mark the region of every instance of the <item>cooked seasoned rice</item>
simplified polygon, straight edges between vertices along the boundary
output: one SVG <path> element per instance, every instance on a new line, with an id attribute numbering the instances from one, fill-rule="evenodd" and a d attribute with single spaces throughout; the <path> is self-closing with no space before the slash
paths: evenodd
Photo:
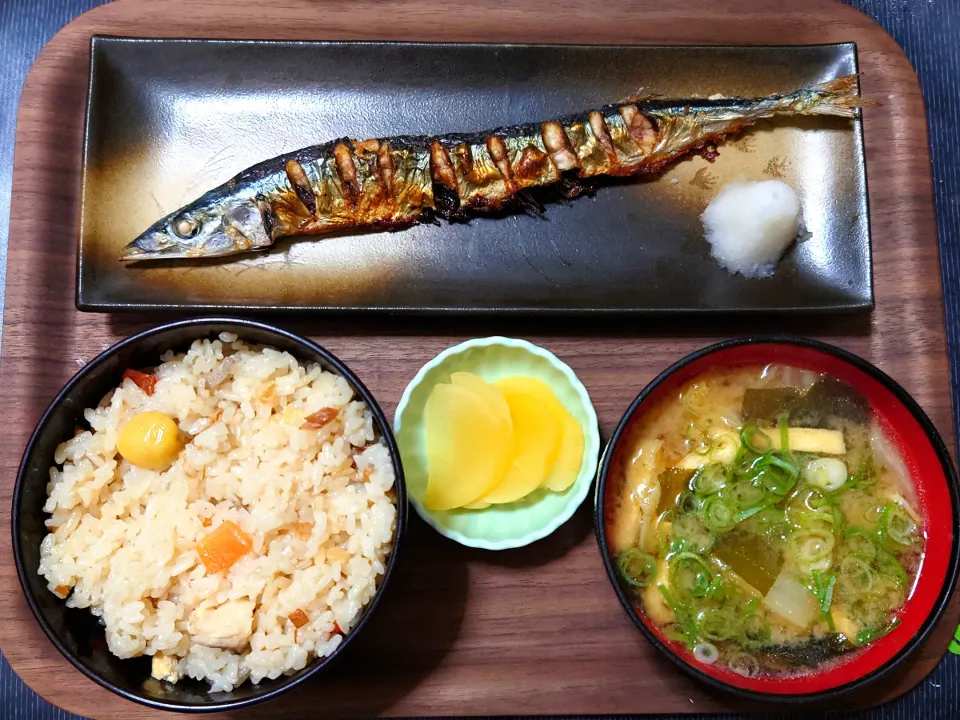
<path id="1" fill-rule="evenodd" d="M 393 468 L 388 450 L 375 436 L 372 415 L 343 378 L 276 350 L 247 345 L 225 332 L 217 340 L 196 340 L 186 354 L 167 353 L 155 373 L 158 379 L 152 396 L 128 379 L 84 415 L 89 427 L 57 448 L 45 508 L 49 533 L 42 542 L 39 572 L 70 607 L 87 608 L 104 623 L 109 649 L 120 658 L 153 655 L 154 676 L 172 681 L 185 676 L 208 681 L 213 691 L 229 691 L 249 678 L 254 683 L 301 669 L 313 658 L 334 652 L 373 596 L 392 547 L 396 518 Z M 130 417 L 147 410 L 162 411 L 176 420 L 184 446 L 171 466 L 157 472 L 131 465 L 117 453 L 118 434 Z M 233 522 L 252 539 L 252 549 L 225 571 L 209 574 L 197 553 L 197 543 L 227 520 Z M 328 407 L 335 418 L 317 430 L 303 419 Z"/>

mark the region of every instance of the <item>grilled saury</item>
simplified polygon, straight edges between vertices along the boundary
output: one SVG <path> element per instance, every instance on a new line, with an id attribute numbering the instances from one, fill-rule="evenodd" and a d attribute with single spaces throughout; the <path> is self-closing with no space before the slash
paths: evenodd
<path id="1" fill-rule="evenodd" d="M 600 176 L 628 176 L 655 173 L 689 152 L 705 149 L 761 119 L 782 115 L 832 115 L 852 118 L 857 112 L 856 76 L 850 76 L 788 94 L 754 99 L 737 98 L 682 100 L 653 99 L 609 105 L 593 111 L 541 123 L 506 127 L 480 134 L 399 137 L 363 140 L 342 139 L 302 149 L 255 165 L 176 212 L 160 220 L 124 248 L 121 260 L 216 257 L 267 248 L 278 238 L 352 230 L 376 230 L 400 228 L 439 217 L 457 219 L 473 213 L 500 209 L 513 200 L 527 200 L 526 190 L 560 183 L 570 197 L 581 191 L 586 180 Z"/>

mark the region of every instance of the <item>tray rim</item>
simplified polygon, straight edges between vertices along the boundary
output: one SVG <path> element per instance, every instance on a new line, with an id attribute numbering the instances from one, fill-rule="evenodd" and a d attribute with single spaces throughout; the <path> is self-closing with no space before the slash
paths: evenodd
<path id="1" fill-rule="evenodd" d="M 496 316 L 525 317 L 542 315 L 556 317 L 706 318 L 739 314 L 750 316 L 788 315 L 792 317 L 823 315 L 869 316 L 876 307 L 873 248 L 870 214 L 870 197 L 862 113 L 851 119 L 851 130 L 860 160 L 855 167 L 863 187 L 864 223 L 866 246 L 866 295 L 847 302 L 818 305 L 781 305 L 742 307 L 540 307 L 521 305 L 500 306 L 364 305 L 355 306 L 306 304 L 290 306 L 248 303 L 99 301 L 85 298 L 84 257 L 84 224 L 86 219 L 91 117 L 94 110 L 95 65 L 98 46 L 115 44 L 148 45 L 170 44 L 293 47 L 332 47 L 379 46 L 434 48 L 515 48 L 603 50 L 632 50 L 640 48 L 654 50 L 797 50 L 819 48 L 841 49 L 850 55 L 857 77 L 857 93 L 861 92 L 859 51 L 856 41 L 806 44 L 615 44 L 593 43 L 520 43 L 376 40 L 282 40 L 249 38 L 237 39 L 210 37 L 158 37 L 93 33 L 90 37 L 87 94 L 84 115 L 75 281 L 74 306 L 80 312 L 105 313 L 129 313 L 143 311 L 217 313 L 264 313 L 295 316 L 307 313 L 331 317 L 388 315 L 418 317 Z"/>
<path id="2" fill-rule="evenodd" d="M 852 7 L 823 0 L 814 1 L 784 12 L 758 6 L 761 17 L 781 28 L 797 29 L 799 37 L 810 33 L 801 22 L 813 20 L 811 13 L 820 13 L 813 22 L 835 21 L 861 40 L 871 71 L 883 87 L 893 86 L 904 93 L 899 110 L 889 116 L 894 123 L 917 122 L 919 142 L 906 141 L 914 152 L 904 157 L 912 169 L 912 197 L 894 200 L 895 210 L 912 212 L 910 225 L 896 212 L 879 226 L 904 227 L 912 246 L 923 251 L 922 264 L 937 277 L 934 287 L 926 287 L 931 301 L 940 309 L 930 314 L 930 337 L 920 341 L 936 367 L 941 398 L 945 397 L 937 425 L 953 438 L 951 453 L 956 455 L 952 400 L 947 373 L 947 347 L 944 335 L 940 271 L 928 137 L 918 76 L 901 48 L 875 20 Z M 123 29 L 138 27 L 141 0 L 121 0 L 77 17 L 58 33 L 28 73 L 19 105 L 13 197 L 22 201 L 43 191 L 34 176 L 50 176 L 37 165 L 37 145 L 48 146 L 49 140 L 34 140 L 38 122 L 55 109 L 52 101 L 60 95 L 44 86 L 52 78 L 59 80 L 69 72 L 64 68 L 84 55 L 83 45 L 93 28 L 103 27 Z M 354 18 L 355 8 L 346 19 L 346 11 L 331 6 L 334 20 L 340 23 L 322 27 L 314 20 L 307 22 L 305 31 L 278 26 L 270 32 L 279 37 L 312 32 L 340 37 L 353 32 L 373 36 L 387 32 L 415 37 L 517 35 L 516 30 L 470 29 L 465 23 L 480 16 L 467 5 L 467 19 L 448 28 L 416 25 L 409 6 L 418 9 L 428 4 L 422 0 L 410 0 L 398 4 L 398 30 L 387 31 L 358 24 Z M 720 27 L 709 29 L 709 36 L 740 38 L 752 34 L 725 22 L 723 16 L 709 13 L 710 3 L 695 0 L 684 10 L 665 10 L 661 4 L 642 0 L 628 13 L 620 3 L 610 9 L 616 17 L 638 11 L 644 6 L 653 12 L 647 34 L 658 33 L 677 38 L 676 45 L 695 44 L 704 34 L 703 23 L 710 18 L 720 21 Z M 39 665 L 19 652 L 7 658 L 30 685 L 74 712 L 102 712 L 116 718 L 147 717 L 137 708 L 79 682 L 70 694 L 43 680 L 54 667 Z M 11 273 L 7 291 L 11 310 L 37 312 L 36 306 L 27 301 L 32 290 Z M 923 674 L 910 678 L 909 684 L 898 686 L 894 695 L 879 688 L 888 702 L 910 691 L 927 676 L 946 649 L 946 643 L 929 649 L 925 664 L 935 652 L 935 660 Z M 11 205 L 12 224 L 22 231 L 31 231 L 42 225 L 18 204 Z M 225 27 L 233 34 L 244 34 L 249 17 L 263 17 L 260 9 L 240 0 L 238 7 L 249 15 Z M 25 337 L 17 314 L 8 312 L 4 322 L 14 346 Z M 12 244 L 12 262 L 34 261 L 26 236 Z M 584 29 L 592 37 L 624 34 L 591 18 Z M 81 121 L 77 119 L 68 122 L 66 144 L 80 149 Z M 834 338 L 830 341 L 863 347 L 864 339 L 855 333 L 841 332 L 842 339 L 813 331 L 813 336 Z M 187 17 L 203 27 L 215 24 L 195 7 L 204 5 L 201 0 L 192 7 L 184 3 Z M 568 27 L 549 21 L 539 33 L 546 37 L 564 37 L 572 33 Z M 640 332 L 638 336 L 669 343 L 683 338 L 657 331 Z M 8 377 L 19 359 L 6 342 L 3 354 Z M 17 607 L 10 597 L 0 594 L 0 606 L 17 622 Z M 163 35 L 168 29 L 149 15 L 142 20 L 155 35 Z M 70 92 L 71 114 L 79 118 L 83 101 Z M 103 316 L 80 314 L 70 326 L 97 324 L 90 319 Z M 540 10 L 519 4 L 522 17 L 538 17 Z M 677 15 L 698 24 L 674 30 Z M 418 714 L 404 704 L 396 713 L 410 716 Z M 864 700 L 861 707 L 875 707 L 880 697 Z M 279 16 L 292 17 L 289 7 L 277 10 Z M 303 323 L 303 316 L 290 316 L 287 322 Z M 20 630 L 19 636 L 30 645 L 33 638 Z M 330 335 L 321 326 L 311 335 Z M 437 714 L 456 714 L 442 705 Z M 737 708 L 730 705 L 716 712 L 731 712 Z M 60 247 L 71 247 L 69 235 Z M 674 712 L 685 715 L 690 710 L 684 707 Z M 879 357 L 875 348 L 867 357 Z M 73 173 L 75 161 L 67 163 Z M 885 281 L 880 289 L 890 289 Z M 77 222 L 72 216 L 65 223 Z"/>

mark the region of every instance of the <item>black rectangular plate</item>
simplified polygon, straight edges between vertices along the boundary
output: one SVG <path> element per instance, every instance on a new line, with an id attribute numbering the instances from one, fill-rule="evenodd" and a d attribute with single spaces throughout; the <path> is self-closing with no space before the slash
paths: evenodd
<path id="1" fill-rule="evenodd" d="M 396 231 L 279 241 L 269 253 L 214 260 L 125 265 L 117 261 L 121 247 L 158 219 L 262 159 L 335 138 L 478 131 L 511 124 L 545 120 L 644 93 L 680 98 L 712 95 L 757 96 L 788 91 L 858 71 L 855 46 L 693 47 L 551 46 L 171 40 L 94 37 L 92 47 L 76 302 L 80 310 L 181 309 L 367 310 L 420 312 L 695 313 L 734 311 L 820 312 L 870 310 L 873 296 L 862 129 L 859 119 L 807 118 L 772 120 L 721 146 L 715 163 L 696 156 L 680 162 L 658 178 L 603 186 L 593 196 L 548 206 L 544 217 L 519 214 Z M 698 216 L 723 184 L 737 178 L 756 180 L 779 176 L 798 190 L 810 239 L 791 248 L 772 278 L 749 279 L 729 274 L 711 259 Z"/>

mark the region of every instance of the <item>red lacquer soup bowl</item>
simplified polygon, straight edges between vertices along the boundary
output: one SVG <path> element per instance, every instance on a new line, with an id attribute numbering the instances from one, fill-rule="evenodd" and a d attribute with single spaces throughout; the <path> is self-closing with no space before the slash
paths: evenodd
<path id="1" fill-rule="evenodd" d="M 620 601 L 631 619 L 649 640 L 688 673 L 713 686 L 753 699 L 795 702 L 822 700 L 855 690 L 875 681 L 906 660 L 925 640 L 946 608 L 958 574 L 958 519 L 960 513 L 957 476 L 940 435 L 918 404 L 891 378 L 859 357 L 825 343 L 794 337 L 765 337 L 724 341 L 691 354 L 664 371 L 637 396 L 612 435 L 599 468 L 595 502 L 596 533 L 606 569 Z M 607 538 L 608 509 L 613 509 L 620 486 L 622 462 L 631 428 L 644 421 L 645 411 L 679 392 L 683 384 L 708 371 L 721 368 L 772 363 L 797 367 L 833 376 L 857 389 L 868 401 L 879 424 L 900 453 L 915 486 L 926 538 L 925 555 L 908 599 L 897 615 L 900 623 L 886 635 L 804 674 L 743 676 L 719 665 L 700 663 L 683 644 L 666 636 L 642 611 L 630 587 L 621 578 Z"/>

